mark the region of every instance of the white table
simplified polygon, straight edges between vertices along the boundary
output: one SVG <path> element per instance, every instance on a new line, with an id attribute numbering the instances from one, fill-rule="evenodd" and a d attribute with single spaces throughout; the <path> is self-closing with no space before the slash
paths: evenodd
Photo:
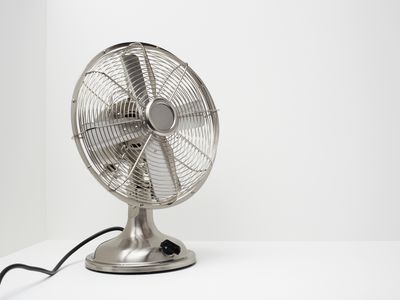
<path id="1" fill-rule="evenodd" d="M 116 275 L 97 273 L 84 268 L 84 257 L 92 250 L 98 242 L 92 242 L 72 256 L 63 269 L 56 275 L 50 278 L 43 274 L 14 269 L 8 273 L 0 286 L 0 299 L 167 299 L 246 299 L 364 299 L 400 299 L 400 242 L 186 242 L 187 246 L 196 251 L 198 262 L 195 266 L 180 271 L 147 275 Z M 48 240 L 5 257 L 0 258 L 0 269 L 11 263 L 19 262 L 52 268 L 61 257 L 78 242 L 61 240 L 63 241 Z"/>

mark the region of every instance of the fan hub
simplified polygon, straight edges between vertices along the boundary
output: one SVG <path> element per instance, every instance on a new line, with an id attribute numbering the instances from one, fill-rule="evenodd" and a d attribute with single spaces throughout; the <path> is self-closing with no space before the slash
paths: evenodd
<path id="1" fill-rule="evenodd" d="M 158 134 L 163 135 L 168 135 L 172 133 L 175 129 L 177 125 L 177 115 L 175 109 L 170 102 L 163 98 L 159 98 L 150 102 L 146 107 L 146 116 L 147 122 L 150 128 Z"/>

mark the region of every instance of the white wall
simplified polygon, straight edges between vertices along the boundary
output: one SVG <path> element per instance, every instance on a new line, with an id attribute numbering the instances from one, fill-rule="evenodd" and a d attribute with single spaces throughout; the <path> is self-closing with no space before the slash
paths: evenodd
<path id="1" fill-rule="evenodd" d="M 1 107 L 0 130 L 1 143 L 0 162 L 1 169 L 0 176 L 0 256 L 1 256 L 45 238 L 46 211 L 45 194 L 45 48 L 46 5 L 44 0 L 33 1 L 23 0 L 0 1 L 0 83 Z"/>
<path id="2" fill-rule="evenodd" d="M 73 88 L 86 63 L 101 50 L 116 43 L 127 41 L 144 41 L 160 45 L 188 62 L 207 84 L 220 111 L 221 132 L 219 150 L 214 170 L 201 191 L 183 205 L 155 213 L 161 230 L 187 240 L 383 240 L 400 239 L 400 133 L 400 91 L 399 87 L 400 71 L 400 1 L 382 1 L 168 1 L 82 1 L 47 1 L 47 157 L 47 223 L 50 238 L 79 238 L 106 226 L 125 223 L 126 207 L 100 186 L 85 168 L 71 139 L 70 104 Z"/>

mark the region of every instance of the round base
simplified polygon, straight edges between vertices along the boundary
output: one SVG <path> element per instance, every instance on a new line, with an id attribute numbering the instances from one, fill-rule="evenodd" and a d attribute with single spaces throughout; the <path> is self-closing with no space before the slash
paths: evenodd
<path id="1" fill-rule="evenodd" d="M 185 268 L 194 265 L 196 261 L 195 253 L 191 250 L 187 250 L 186 256 L 180 257 L 172 257 L 168 260 L 151 262 L 151 261 L 144 262 L 124 263 L 119 262 L 119 263 L 108 263 L 97 261 L 96 260 L 93 253 L 87 256 L 85 266 L 90 270 L 107 273 L 113 273 L 122 274 L 120 273 L 131 274 L 150 273 L 170 271 Z"/>
<path id="2" fill-rule="evenodd" d="M 153 219 L 153 210 L 134 207 L 129 207 L 128 214 L 128 221 L 123 231 L 117 236 L 100 244 L 92 255 L 86 257 L 86 267 L 91 270 L 100 272 L 113 273 L 148 273 L 168 271 L 184 268 L 194 264 L 196 260 L 194 252 L 187 249 L 183 243 L 179 240 L 161 233 L 155 226 Z M 174 244 L 175 251 L 168 251 L 161 245 L 167 241 Z"/>

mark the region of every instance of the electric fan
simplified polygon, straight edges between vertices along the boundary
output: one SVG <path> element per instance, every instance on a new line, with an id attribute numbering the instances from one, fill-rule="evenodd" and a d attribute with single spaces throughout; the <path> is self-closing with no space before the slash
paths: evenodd
<path id="1" fill-rule="evenodd" d="M 153 220 L 153 209 L 173 206 L 187 199 L 199 189 L 208 177 L 215 159 L 219 128 L 217 112 L 212 99 L 205 85 L 193 70 L 185 63 L 169 52 L 157 46 L 145 43 L 132 42 L 115 45 L 99 53 L 87 66 L 76 85 L 72 102 L 72 128 L 77 147 L 84 162 L 96 179 L 110 192 L 129 205 L 127 225 L 120 235 L 99 245 L 95 252 L 86 257 L 86 267 L 94 271 L 117 273 L 143 273 L 173 270 L 193 265 L 196 261 L 194 252 L 187 249 L 181 241 L 160 232 L 156 227 Z"/>

